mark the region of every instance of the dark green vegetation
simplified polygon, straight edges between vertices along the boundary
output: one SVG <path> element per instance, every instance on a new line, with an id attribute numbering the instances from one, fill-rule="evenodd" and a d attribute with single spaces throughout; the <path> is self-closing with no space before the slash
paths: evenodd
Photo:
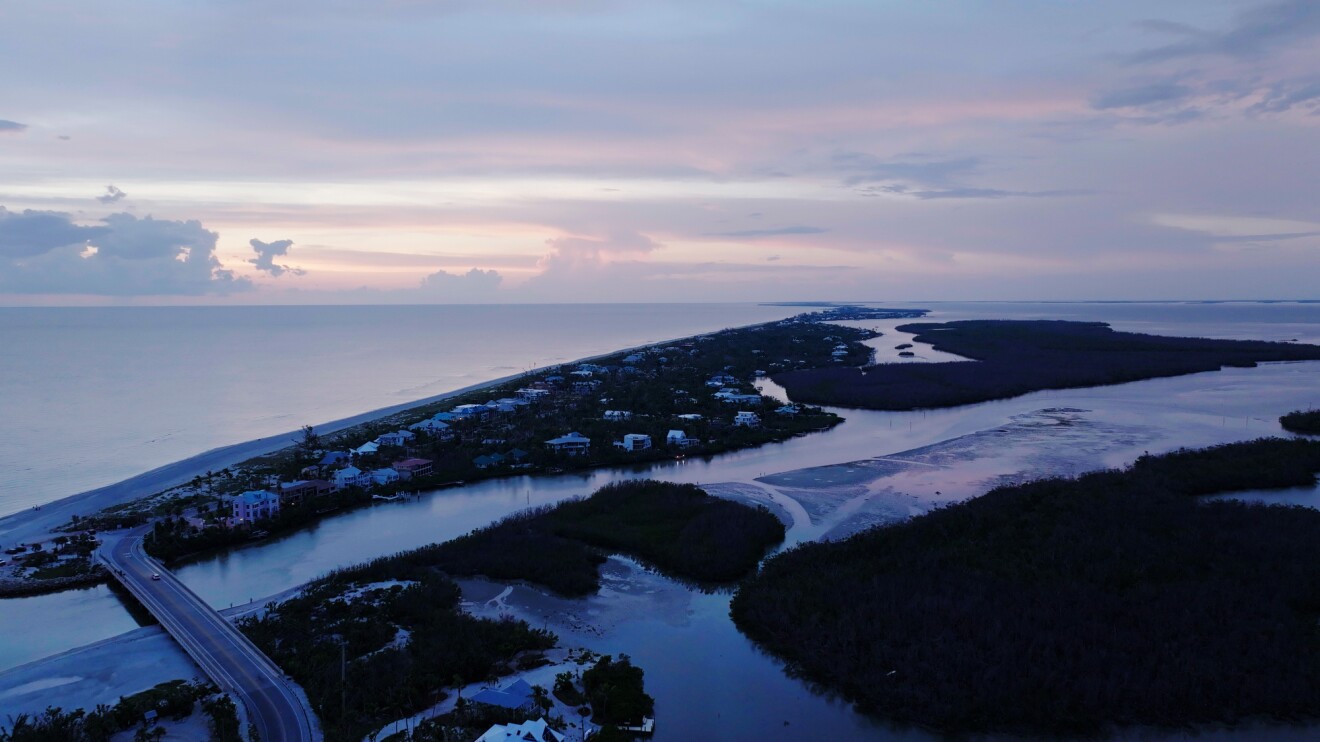
<path id="1" fill-rule="evenodd" d="M 388 557 L 336 572 L 309 584 L 295 597 L 272 608 L 264 617 L 239 620 L 239 627 L 305 690 L 329 740 L 359 740 L 389 721 L 416 713 L 444 698 L 443 687 L 496 678 L 511 671 L 518 657 L 554 646 L 555 635 L 513 620 L 495 621 L 471 617 L 459 610 L 459 587 L 434 568 L 404 556 Z"/>
<path id="2" fill-rule="evenodd" d="M 1320 409 L 1310 411 L 1295 411 L 1280 417 L 1279 421 L 1282 427 L 1290 432 L 1313 435 L 1320 435 Z"/>
<path id="3" fill-rule="evenodd" d="M 915 340 L 932 344 L 935 349 L 979 361 L 918 364 L 882 364 L 864 368 L 834 367 L 787 371 L 774 375 L 774 380 L 787 388 L 794 401 L 886 410 L 903 410 L 956 406 L 1012 397 L 1039 390 L 1088 387 L 1217 370 L 1227 366 L 1249 367 L 1263 361 L 1320 360 L 1320 346 L 1272 342 L 1163 337 L 1112 331 L 1105 323 L 1056 321 L 963 321 L 944 323 L 917 323 L 900 326 L 898 330 L 916 333 Z"/>
<path id="4" fill-rule="evenodd" d="M 161 684 L 149 690 L 119 699 L 113 707 L 102 705 L 89 712 L 81 710 L 66 712 L 58 708 L 49 708 L 39 715 L 31 716 L 24 714 L 9 719 L 6 727 L 0 729 L 0 742 L 104 742 L 119 732 L 137 728 L 137 738 L 154 739 L 153 731 L 164 731 L 143 722 L 147 711 L 155 711 L 160 718 L 182 719 L 192 714 L 196 702 L 200 701 L 204 712 L 210 717 L 212 739 L 222 742 L 239 742 L 238 723 L 234 702 L 211 686 L 190 684 L 180 679 Z"/>
<path id="5" fill-rule="evenodd" d="M 1320 714 L 1320 512 L 1304 508 L 1198 500 L 1193 496 L 1233 490 L 1311 484 L 1320 468 L 1320 441 L 1269 439 L 1140 459 L 1128 469 L 1005 487 L 898 525 L 868 531 L 841 542 L 810 544 L 775 557 L 735 595 L 731 613 L 741 629 L 801 674 L 847 696 L 867 712 L 948 732 L 1097 733 L 1111 725 L 1234 722 L 1255 718 L 1312 719 Z"/>
<path id="6" fill-rule="evenodd" d="M 599 587 L 598 567 L 606 553 L 616 552 L 634 556 L 674 576 L 704 582 L 730 582 L 751 572 L 770 547 L 784 540 L 785 526 L 767 510 L 709 496 L 696 486 L 640 479 L 607 485 L 588 498 L 566 501 L 556 506 L 520 513 L 453 541 L 426 547 L 400 557 L 437 567 L 452 575 L 483 575 L 494 579 L 531 581 L 572 597 L 595 593 Z"/>
<path id="7" fill-rule="evenodd" d="M 621 655 L 617 662 L 607 654 L 592 668 L 581 674 L 584 691 L 593 711 L 592 721 L 602 726 L 639 726 L 644 718 L 654 715 L 654 699 L 644 692 L 643 670 L 632 665 L 627 655 Z"/>

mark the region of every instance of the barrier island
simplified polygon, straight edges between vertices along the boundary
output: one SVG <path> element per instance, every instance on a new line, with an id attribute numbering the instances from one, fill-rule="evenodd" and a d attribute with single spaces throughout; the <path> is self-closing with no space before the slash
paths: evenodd
<path id="1" fill-rule="evenodd" d="M 963 356 L 971 361 L 912 364 L 881 364 L 862 367 L 819 367 L 783 371 L 772 376 L 797 402 L 881 410 L 906 410 L 955 406 L 1009 398 L 1040 390 L 1091 387 L 1217 370 L 1226 367 L 1250 367 L 1262 362 L 1320 360 L 1320 346 L 1294 343 L 1173 337 L 1113 331 L 1106 323 L 1045 320 L 975 320 L 940 323 L 912 323 L 897 327 L 899 331 L 915 333 L 915 341 L 931 344 L 936 350 Z"/>
<path id="2" fill-rule="evenodd" d="M 772 558 L 733 598 L 732 617 L 743 632 L 789 664 L 790 671 L 841 693 L 868 713 L 949 733 L 1098 734 L 1118 725 L 1179 726 L 1260 719 L 1301 720 L 1320 716 L 1320 649 L 1315 636 L 1320 610 L 1320 510 L 1196 499 L 1212 493 L 1313 484 L 1320 467 L 1320 441 L 1264 439 L 1139 459 L 1130 468 L 1010 486 L 893 526 L 873 529 L 839 542 L 807 544 Z"/>

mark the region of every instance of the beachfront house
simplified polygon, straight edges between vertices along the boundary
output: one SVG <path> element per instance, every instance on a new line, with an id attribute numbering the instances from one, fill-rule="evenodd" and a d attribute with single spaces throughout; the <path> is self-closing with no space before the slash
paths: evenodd
<path id="1" fill-rule="evenodd" d="M 432 419 L 427 419 L 409 426 L 409 430 L 425 432 L 435 438 L 442 440 L 446 440 L 454 436 L 449 424 Z"/>
<path id="2" fill-rule="evenodd" d="M 278 496 L 272 492 L 257 490 L 245 492 L 235 498 L 232 503 L 232 513 L 234 521 L 250 523 L 277 515 L 280 509 L 280 501 Z"/>
<path id="3" fill-rule="evenodd" d="M 356 486 L 360 486 L 370 480 L 358 467 L 348 466 L 334 472 L 332 476 L 331 481 L 336 491 L 342 490 L 348 487 Z"/>
<path id="4" fill-rule="evenodd" d="M 532 704 L 533 696 L 532 686 L 524 679 L 520 678 L 499 689 L 486 688 L 478 692 L 471 697 L 471 701 L 511 710 L 530 709 Z"/>
<path id="5" fill-rule="evenodd" d="M 491 411 L 485 404 L 464 404 L 455 407 L 451 411 L 452 415 L 457 419 L 481 419 L 487 417 Z"/>
<path id="6" fill-rule="evenodd" d="M 476 742 L 562 742 L 567 738 L 561 733 L 556 731 L 548 725 L 544 718 L 525 721 L 519 724 L 495 724 L 476 740 Z"/>
<path id="7" fill-rule="evenodd" d="M 418 458 L 409 458 L 404 460 L 393 462 L 392 467 L 399 475 L 401 480 L 407 480 L 416 477 L 429 476 L 433 470 L 433 463 L 431 460 Z"/>
<path id="8" fill-rule="evenodd" d="M 650 449 L 652 445 L 650 436 L 645 434 L 626 434 L 621 441 L 615 441 L 614 446 L 629 452 L 635 452 Z"/>
<path id="9" fill-rule="evenodd" d="M 760 418 L 755 412 L 745 411 L 740 411 L 734 416 L 733 423 L 735 426 L 750 427 L 758 427 L 761 422 Z"/>
<path id="10" fill-rule="evenodd" d="M 683 430 L 669 430 L 666 439 L 666 445 L 679 448 L 685 448 L 693 446 L 697 444 L 698 440 L 694 438 L 689 438 Z"/>
<path id="11" fill-rule="evenodd" d="M 318 463 L 323 467 L 332 467 L 344 463 L 348 463 L 351 459 L 351 453 L 344 451 L 337 451 L 333 452 L 327 452 Z"/>
<path id="12" fill-rule="evenodd" d="M 602 418 L 607 421 L 626 421 L 631 419 L 633 415 L 631 411 L 615 410 L 606 410 Z"/>
<path id="13" fill-rule="evenodd" d="M 369 455 L 377 453 L 379 449 L 379 445 L 374 442 L 367 442 L 352 450 L 355 455 Z"/>
<path id="14" fill-rule="evenodd" d="M 519 388 L 515 393 L 518 398 L 523 399 L 529 402 L 538 401 L 549 397 L 551 393 L 548 389 L 531 387 Z"/>
<path id="15" fill-rule="evenodd" d="M 400 475 L 394 468 L 382 468 L 371 471 L 370 475 L 371 481 L 375 484 L 380 486 L 396 483 L 400 480 Z"/>
<path id="16" fill-rule="evenodd" d="M 402 447 L 415 438 L 415 434 L 406 430 L 399 430 L 393 432 L 382 434 L 375 441 L 378 446 L 393 446 Z"/>
<path id="17" fill-rule="evenodd" d="M 589 449 L 591 439 L 577 432 L 571 432 L 566 435 L 546 441 L 545 446 L 551 451 L 568 455 L 578 455 L 586 453 Z"/>

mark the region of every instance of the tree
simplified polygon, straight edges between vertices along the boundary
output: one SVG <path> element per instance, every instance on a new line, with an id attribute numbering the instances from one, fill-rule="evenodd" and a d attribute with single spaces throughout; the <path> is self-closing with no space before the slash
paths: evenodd
<path id="1" fill-rule="evenodd" d="M 297 445 L 300 451 L 307 455 L 311 455 L 317 450 L 321 448 L 321 442 L 319 436 L 311 425 L 305 425 L 301 428 L 302 436 Z"/>

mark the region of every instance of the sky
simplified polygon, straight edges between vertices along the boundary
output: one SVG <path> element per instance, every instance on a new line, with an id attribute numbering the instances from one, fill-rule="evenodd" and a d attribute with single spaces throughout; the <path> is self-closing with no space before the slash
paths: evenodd
<path id="1" fill-rule="evenodd" d="M 1320 291 L 1320 5 L 1316 0 L 816 0 L 812 2 L 688 0 L 195 0 L 8 0 L 0 5 L 0 305 L 605 302 L 633 301 L 1318 299 Z"/>

